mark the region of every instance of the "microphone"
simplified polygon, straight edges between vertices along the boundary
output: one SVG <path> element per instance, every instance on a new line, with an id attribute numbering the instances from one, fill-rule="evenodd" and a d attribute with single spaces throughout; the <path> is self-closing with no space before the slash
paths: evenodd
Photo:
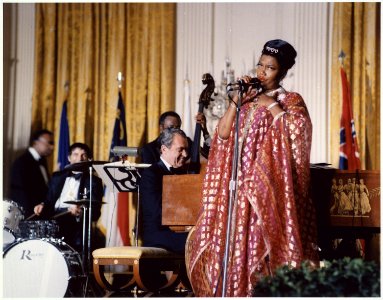
<path id="1" fill-rule="evenodd" d="M 120 146 L 116 146 L 110 151 L 116 156 L 121 156 L 119 157 L 126 155 L 132 157 L 137 157 L 139 154 L 139 148 L 137 147 L 130 147 Z"/>
<path id="2" fill-rule="evenodd" d="M 258 93 L 262 91 L 262 87 L 261 82 L 258 78 L 254 77 L 252 78 L 251 78 L 249 82 L 245 82 L 243 79 L 238 80 L 238 81 L 233 83 L 229 83 L 226 88 L 227 93 L 228 93 L 235 90 L 244 91 L 248 90 L 249 87 L 258 91 Z"/>

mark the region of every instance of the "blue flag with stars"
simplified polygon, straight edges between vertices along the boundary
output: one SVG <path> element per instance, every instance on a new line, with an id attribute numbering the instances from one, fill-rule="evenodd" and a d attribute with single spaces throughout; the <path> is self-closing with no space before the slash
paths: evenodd
<path id="1" fill-rule="evenodd" d="M 111 160 L 115 157 L 111 151 L 115 146 L 127 146 L 127 138 L 126 127 L 125 114 L 125 110 L 121 93 L 120 91 L 118 94 L 118 102 L 116 116 L 111 144 L 110 152 L 109 156 L 109 160 Z"/>
<path id="2" fill-rule="evenodd" d="M 69 164 L 68 157 L 69 149 L 70 145 L 69 128 L 67 116 L 67 101 L 64 101 L 62 109 L 60 124 L 60 129 L 58 147 L 58 165 L 60 170 L 64 170 L 65 166 Z"/>

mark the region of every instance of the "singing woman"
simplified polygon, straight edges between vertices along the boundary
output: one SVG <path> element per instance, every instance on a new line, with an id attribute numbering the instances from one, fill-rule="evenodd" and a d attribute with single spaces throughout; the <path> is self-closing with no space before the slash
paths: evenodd
<path id="1" fill-rule="evenodd" d="M 211 146 L 203 188 L 202 208 L 196 225 L 190 233 L 187 241 L 186 254 L 186 262 L 188 274 L 195 295 L 199 297 L 222 296 L 222 281 L 225 271 L 226 283 L 224 290 L 225 296 L 232 297 L 251 296 L 253 287 L 260 277 L 272 274 L 277 267 L 284 265 L 297 266 L 304 260 L 310 260 L 315 266 L 318 262 L 316 239 L 315 211 L 309 195 L 310 175 L 310 155 L 312 132 L 312 126 L 308 110 L 303 99 L 298 93 L 286 91 L 281 85 L 282 80 L 293 65 L 297 54 L 293 46 L 282 40 L 270 40 L 264 46 L 257 67 L 257 77 L 261 85 L 261 90 L 249 84 L 244 93 L 241 102 L 238 133 L 239 135 L 237 173 L 235 184 L 230 184 L 233 164 L 236 110 L 238 105 L 239 91 L 233 91 L 232 101 L 217 127 Z M 229 243 L 226 244 L 227 224 L 230 198 L 233 204 L 231 217 Z M 246 75 L 240 80 L 244 83 L 249 83 L 252 79 Z M 224 270 L 225 249 L 228 249 L 227 266 Z M 235 191 L 234 197 L 229 196 L 233 187 Z"/>

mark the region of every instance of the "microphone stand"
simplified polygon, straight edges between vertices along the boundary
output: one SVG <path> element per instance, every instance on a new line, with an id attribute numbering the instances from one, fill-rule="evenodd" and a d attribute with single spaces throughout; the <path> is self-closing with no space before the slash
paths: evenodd
<path id="1" fill-rule="evenodd" d="M 228 206 L 229 206 L 227 223 L 226 230 L 225 250 L 224 254 L 223 269 L 222 292 L 222 297 L 226 297 L 227 273 L 227 268 L 229 256 L 229 246 L 231 231 L 232 213 L 233 203 L 235 198 L 237 187 L 238 159 L 239 131 L 240 111 L 242 99 L 242 94 L 244 91 L 244 87 L 241 85 L 236 109 L 235 128 L 234 153 L 232 161 L 232 166 L 231 179 L 229 185 L 230 193 L 229 202 Z"/>

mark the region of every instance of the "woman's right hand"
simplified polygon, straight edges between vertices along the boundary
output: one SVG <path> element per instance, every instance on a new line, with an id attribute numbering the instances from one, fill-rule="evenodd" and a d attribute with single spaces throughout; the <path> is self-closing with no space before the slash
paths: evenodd
<path id="1" fill-rule="evenodd" d="M 239 97 L 239 92 L 241 92 L 237 89 L 234 89 L 234 90 L 228 93 L 230 100 L 229 106 L 227 110 L 223 116 L 220 120 L 218 124 L 218 135 L 220 139 L 225 140 L 230 136 L 230 133 L 233 122 L 235 118 L 237 105 Z M 250 80 L 250 76 L 243 76 L 240 80 L 247 82 Z"/>
<path id="2" fill-rule="evenodd" d="M 230 92 L 229 96 L 231 99 L 228 109 L 224 115 L 220 120 L 218 126 L 218 134 L 221 139 L 225 140 L 229 137 L 232 125 L 235 118 L 236 110 L 237 105 L 239 97 L 239 92 L 237 89 Z M 244 100 L 249 100 L 255 98 L 258 93 L 258 90 L 249 85 L 248 89 L 242 95 Z M 250 76 L 246 75 L 239 79 L 246 83 L 250 82 L 252 78 Z"/>
<path id="3" fill-rule="evenodd" d="M 254 86 L 253 84 L 249 84 L 253 78 L 247 75 L 246 75 L 242 77 L 237 81 L 241 81 L 247 84 L 248 84 L 247 90 L 244 91 L 242 95 L 243 99 L 249 100 L 250 99 L 255 98 L 255 96 L 259 93 L 258 89 L 254 88 Z M 236 90 L 232 92 L 234 93 L 235 92 L 233 99 L 234 100 L 236 104 L 238 102 L 239 92 L 239 90 Z M 235 96 L 235 100 L 234 98 Z"/>

